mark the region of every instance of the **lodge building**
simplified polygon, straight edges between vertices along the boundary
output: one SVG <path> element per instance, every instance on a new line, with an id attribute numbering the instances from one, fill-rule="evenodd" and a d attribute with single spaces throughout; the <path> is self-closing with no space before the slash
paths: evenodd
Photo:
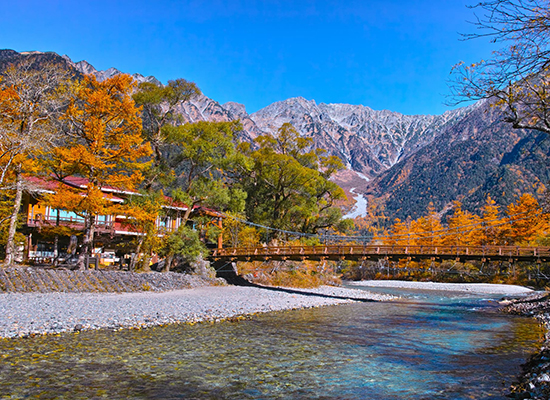
<path id="1" fill-rule="evenodd" d="M 60 185 L 66 185 L 71 188 L 85 190 L 87 186 L 87 180 L 79 177 L 68 177 L 60 181 L 49 181 L 37 178 L 29 178 L 31 189 L 25 193 L 22 203 L 22 226 L 20 230 L 26 237 L 26 243 L 18 258 L 32 264 L 50 264 L 57 257 L 63 260 L 77 250 L 77 236 L 81 235 L 84 229 L 84 218 L 75 212 L 52 208 L 43 199 L 45 194 L 54 193 Z M 122 266 L 135 249 L 134 238 L 145 233 L 140 232 L 128 222 L 126 215 L 97 215 L 95 222 L 95 231 L 92 255 L 97 263 L 108 266 L 118 263 Z M 166 196 L 163 207 L 163 215 L 158 217 L 156 223 L 159 236 L 169 234 L 177 230 L 183 222 L 183 216 L 189 208 L 184 204 L 179 203 Z M 114 203 L 123 204 L 130 196 L 141 196 L 137 192 L 121 190 L 111 186 L 101 187 L 104 198 Z M 209 224 L 214 224 L 221 228 L 223 217 L 221 213 L 202 207 L 195 207 L 188 222 L 196 229 L 192 218 L 200 215 L 209 217 Z M 217 246 L 221 247 L 223 237 L 219 236 Z M 57 235 L 57 252 L 55 244 Z"/>

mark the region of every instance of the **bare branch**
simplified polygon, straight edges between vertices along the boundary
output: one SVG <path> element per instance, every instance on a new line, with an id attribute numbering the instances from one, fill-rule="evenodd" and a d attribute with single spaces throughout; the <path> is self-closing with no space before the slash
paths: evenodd
<path id="1" fill-rule="evenodd" d="M 471 100 L 490 99 L 493 104 L 502 108 L 505 121 L 511 123 L 514 128 L 535 129 L 550 134 L 550 114 L 548 109 L 550 76 L 550 0 L 489 0 L 472 7 L 476 13 L 474 24 L 476 32 L 462 35 L 465 40 L 489 38 L 496 43 L 500 43 L 504 46 L 488 59 L 468 65 L 462 62 L 453 67 L 450 83 L 451 94 L 448 103 L 454 105 Z"/>

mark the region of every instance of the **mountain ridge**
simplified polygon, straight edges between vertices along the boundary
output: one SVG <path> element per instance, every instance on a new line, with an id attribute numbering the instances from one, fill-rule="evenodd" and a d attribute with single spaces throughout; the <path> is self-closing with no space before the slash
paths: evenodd
<path id="1" fill-rule="evenodd" d="M 513 129 L 502 121 L 502 112 L 489 101 L 482 101 L 438 115 L 407 115 L 388 110 L 375 110 L 367 106 L 332 103 L 318 103 L 299 96 L 273 103 L 249 115 L 244 104 L 233 102 L 221 103 L 202 95 L 178 106 L 176 110 L 187 122 L 240 120 L 244 128 L 238 139 L 251 142 L 258 136 L 275 132 L 285 122 L 291 122 L 301 135 L 312 138 L 315 147 L 327 149 L 328 154 L 339 156 L 348 168 L 335 179 L 346 189 L 356 188 L 355 193 L 367 194 L 369 198 L 383 199 L 387 213 L 391 218 L 417 217 L 425 213 L 430 203 L 439 211 L 444 212 L 453 200 L 463 200 L 466 209 L 477 212 L 489 193 L 501 205 L 508 204 L 522 192 L 532 193 L 541 198 L 550 177 L 548 159 L 550 148 L 544 134 Z M 68 56 L 60 56 L 52 52 L 31 52 L 19 53 L 12 50 L 0 50 L 0 69 L 22 57 L 60 61 L 77 74 L 94 74 L 100 81 L 121 72 L 115 68 L 99 71 L 86 61 L 73 62 Z M 137 81 L 161 84 L 155 77 L 133 74 Z"/>

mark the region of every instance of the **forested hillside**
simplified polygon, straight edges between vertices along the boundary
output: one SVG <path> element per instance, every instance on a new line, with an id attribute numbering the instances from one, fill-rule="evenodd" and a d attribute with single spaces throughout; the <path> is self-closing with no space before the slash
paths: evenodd
<path id="1" fill-rule="evenodd" d="M 368 192 L 371 196 L 385 198 L 386 214 L 403 219 L 409 216 L 416 218 L 423 214 L 431 202 L 437 211 L 447 210 L 455 199 L 462 201 L 464 208 L 473 212 L 479 210 L 484 203 L 488 194 L 500 205 L 506 205 L 514 201 L 524 193 L 531 193 L 540 199 L 550 178 L 549 172 L 548 155 L 550 150 L 547 135 L 539 132 L 514 129 L 508 124 L 502 122 L 499 108 L 484 101 L 464 117 L 461 121 L 445 130 L 429 145 L 416 152 L 376 178 L 369 185 Z"/>
<path id="2" fill-rule="evenodd" d="M 192 122 L 206 121 L 219 122 L 240 121 L 242 128 L 234 134 L 238 140 L 256 145 L 253 139 L 266 134 L 275 134 L 284 123 L 291 123 L 302 137 L 310 138 L 313 148 L 324 148 L 328 153 L 341 159 L 350 173 L 337 175 L 339 184 L 346 189 L 355 188 L 355 193 L 367 193 L 371 200 L 383 205 L 389 222 L 394 218 L 419 217 L 432 202 L 437 212 L 445 213 L 454 199 L 462 201 L 464 208 L 473 211 L 480 208 L 489 193 L 497 204 L 507 205 L 523 193 L 530 193 L 540 199 L 550 175 L 550 169 L 546 161 L 549 147 L 545 136 L 533 131 L 515 129 L 503 122 L 500 108 L 484 101 L 437 116 L 427 115 L 409 116 L 385 110 L 377 111 L 365 106 L 338 104 L 318 104 L 311 100 L 296 98 L 278 102 L 251 114 L 247 112 L 244 105 L 232 102 L 221 104 L 202 94 L 174 105 L 174 111 L 183 121 Z M 113 68 L 100 72 L 85 61 L 74 63 L 66 56 L 61 57 L 54 53 L 38 53 L 33 56 L 45 60 L 54 60 L 63 65 L 75 75 L 92 74 L 100 81 L 121 73 Z M 27 55 L 10 50 L 1 50 L 0 55 L 0 70 Z M 155 78 L 134 74 L 134 79 L 141 83 L 146 82 L 159 83 Z"/>

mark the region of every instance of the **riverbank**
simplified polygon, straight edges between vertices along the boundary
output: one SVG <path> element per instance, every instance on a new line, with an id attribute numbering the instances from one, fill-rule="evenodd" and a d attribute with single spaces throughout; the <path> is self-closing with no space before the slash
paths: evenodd
<path id="1" fill-rule="evenodd" d="M 368 281 L 347 282 L 348 285 L 389 288 L 406 289 L 449 291 L 466 292 L 480 294 L 499 294 L 508 296 L 525 295 L 533 292 L 533 290 L 525 287 L 516 285 L 496 284 L 472 283 L 450 283 L 428 282 L 405 281 L 395 280 L 366 280 Z"/>
<path id="2" fill-rule="evenodd" d="M 328 286 L 312 289 L 292 289 L 251 286 L 242 287 L 225 285 L 223 280 L 175 273 L 162 274 L 158 273 L 140 274 L 110 271 L 67 271 L 18 268 L 10 270 L 0 270 L 0 314 L 0 337 L 11 337 L 37 335 L 92 329 L 109 329 L 138 328 L 175 323 L 193 323 L 203 321 L 213 321 L 272 311 L 315 307 L 339 304 L 354 301 L 387 301 L 393 297 L 363 290 Z M 394 281 L 364 281 L 349 283 L 364 286 L 424 289 L 481 293 L 496 293 L 510 296 L 527 293 L 531 289 L 510 285 L 464 284 Z"/>
<path id="3" fill-rule="evenodd" d="M 50 334 L 91 329 L 109 329 L 138 328 L 177 323 L 193 323 L 203 321 L 213 321 L 272 311 L 307 308 L 346 303 L 354 301 L 370 301 L 391 300 L 391 296 L 380 295 L 359 290 L 325 286 L 320 288 L 303 290 L 251 287 L 223 286 L 206 286 L 197 288 L 155 293 L 151 292 L 123 293 L 0 293 L 0 337 L 11 337 Z"/>
<path id="4" fill-rule="evenodd" d="M 207 286 L 227 285 L 226 280 L 219 278 L 214 278 L 215 274 L 212 270 L 211 276 L 192 275 L 172 272 L 158 273 L 160 272 L 138 273 L 100 269 L 92 270 L 74 271 L 60 268 L 46 269 L 27 267 L 14 267 L 10 268 L 0 268 L 0 292 L 11 293 L 106 293 L 141 292 L 161 292 Z"/>
<path id="5" fill-rule="evenodd" d="M 512 386 L 512 398 L 519 399 L 539 399 L 544 400 L 550 398 L 550 293 L 537 293 L 522 299 L 512 300 L 504 309 L 513 314 L 528 316 L 537 318 L 544 327 L 546 332 L 543 344 L 540 351 L 529 359 L 523 366 L 523 371 L 517 383 Z"/>

